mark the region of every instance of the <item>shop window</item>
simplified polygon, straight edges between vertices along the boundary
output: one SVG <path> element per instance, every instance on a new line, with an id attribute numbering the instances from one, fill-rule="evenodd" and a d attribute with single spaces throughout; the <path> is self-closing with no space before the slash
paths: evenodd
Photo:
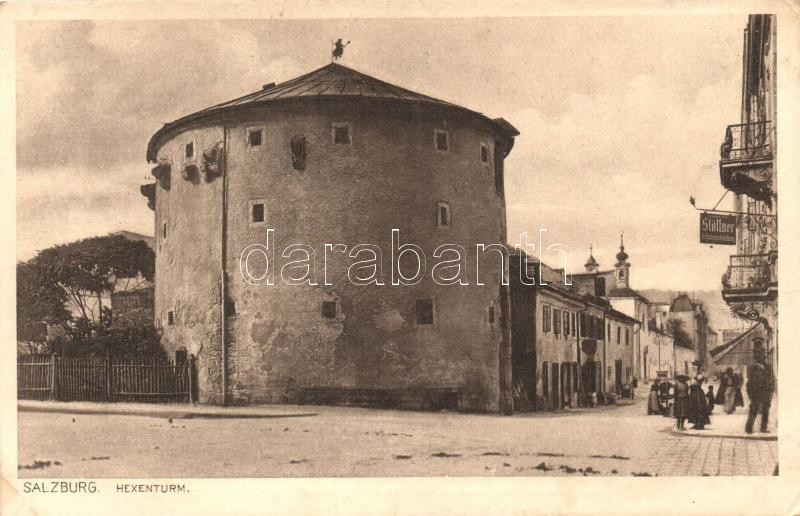
<path id="1" fill-rule="evenodd" d="M 543 392 L 543 396 L 545 399 L 549 398 L 549 371 L 548 362 L 544 361 L 542 365 L 542 376 Z"/>
<path id="2" fill-rule="evenodd" d="M 416 324 L 421 325 L 432 325 L 434 322 L 434 304 L 432 298 L 416 299 Z"/>
<path id="3" fill-rule="evenodd" d="M 322 314 L 323 318 L 328 319 L 337 319 L 337 305 L 336 301 L 322 301 Z"/>
<path id="4" fill-rule="evenodd" d="M 438 130 L 434 130 L 435 147 L 437 151 L 445 152 L 449 152 L 449 132 L 441 130 L 436 129 Z"/>
<path id="5" fill-rule="evenodd" d="M 337 145 L 350 145 L 351 141 L 350 126 L 346 123 L 333 123 L 332 126 L 332 133 L 333 143 Z"/>

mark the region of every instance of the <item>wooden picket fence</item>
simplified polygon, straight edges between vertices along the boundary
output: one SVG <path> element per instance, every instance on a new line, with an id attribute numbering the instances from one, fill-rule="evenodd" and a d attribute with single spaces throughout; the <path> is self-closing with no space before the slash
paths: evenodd
<path id="1" fill-rule="evenodd" d="M 182 403 L 195 401 L 194 360 L 193 356 L 177 363 L 173 360 L 157 357 L 79 357 L 59 356 L 55 354 L 36 354 L 32 355 L 18 355 L 17 370 L 18 399 L 77 401 L 162 403 Z"/>

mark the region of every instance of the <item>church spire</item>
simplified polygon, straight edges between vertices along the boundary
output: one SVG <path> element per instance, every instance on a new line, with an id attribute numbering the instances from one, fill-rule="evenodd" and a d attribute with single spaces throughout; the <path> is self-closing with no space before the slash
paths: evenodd
<path id="1" fill-rule="evenodd" d="M 617 261 L 617 265 L 624 265 L 629 256 L 625 251 L 623 237 L 623 232 L 620 235 L 620 250 L 616 256 Z"/>
<path id="2" fill-rule="evenodd" d="M 593 247 L 590 243 L 590 255 L 585 264 L 585 268 L 587 272 L 594 272 L 600 267 L 593 255 Z"/>

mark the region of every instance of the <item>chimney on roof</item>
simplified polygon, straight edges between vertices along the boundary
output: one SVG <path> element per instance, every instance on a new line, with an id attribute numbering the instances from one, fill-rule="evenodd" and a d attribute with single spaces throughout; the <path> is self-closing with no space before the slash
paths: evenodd
<path id="1" fill-rule="evenodd" d="M 265 84 L 262 86 L 262 90 L 267 90 L 275 86 L 276 85 L 275 81 L 270 83 Z"/>

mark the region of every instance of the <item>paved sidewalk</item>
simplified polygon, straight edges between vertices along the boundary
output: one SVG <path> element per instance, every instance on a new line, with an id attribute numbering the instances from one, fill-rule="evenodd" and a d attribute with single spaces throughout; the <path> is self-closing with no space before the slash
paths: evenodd
<path id="1" fill-rule="evenodd" d="M 23 412 L 42 412 L 105 415 L 120 415 L 143 416 L 178 419 L 205 418 L 287 418 L 316 416 L 317 412 L 312 412 L 297 406 L 281 405 L 258 405 L 243 407 L 228 407 L 204 405 L 180 404 L 107 403 L 89 402 L 73 402 L 18 400 L 18 411 Z"/>
<path id="2" fill-rule="evenodd" d="M 773 475 L 778 463 L 777 441 L 752 440 L 716 437 L 704 439 L 693 439 L 684 435 L 669 435 L 650 459 L 650 471 L 658 476 L 683 476 L 687 475 L 700 476 L 746 476 L 757 475 L 764 476 Z"/>
<path id="3" fill-rule="evenodd" d="M 774 403 L 770 411 L 770 419 L 768 427 L 768 433 L 762 433 L 758 431 L 760 426 L 760 417 L 757 417 L 754 426 L 754 431 L 751 435 L 744 432 L 748 413 L 748 407 L 737 407 L 737 411 L 732 414 L 726 414 L 721 407 L 716 407 L 710 418 L 711 424 L 705 426 L 705 430 L 691 430 L 691 424 L 687 422 L 685 431 L 678 431 L 673 427 L 672 433 L 677 435 L 701 437 L 717 437 L 777 441 L 777 404 Z"/>

